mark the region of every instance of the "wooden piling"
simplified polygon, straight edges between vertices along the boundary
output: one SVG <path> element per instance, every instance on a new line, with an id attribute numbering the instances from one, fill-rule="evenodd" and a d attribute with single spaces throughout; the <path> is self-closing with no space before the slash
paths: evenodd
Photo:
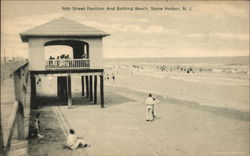
<path id="1" fill-rule="evenodd" d="M 100 98 L 101 104 L 101 108 L 104 108 L 104 88 L 103 75 L 100 75 Z"/>
<path id="2" fill-rule="evenodd" d="M 95 75 L 94 78 L 94 104 L 98 103 L 97 102 L 97 75 Z"/>
<path id="3" fill-rule="evenodd" d="M 85 90 L 84 85 L 84 76 L 81 76 L 81 80 L 82 88 L 82 96 L 85 96 L 85 93 L 84 88 Z"/>
<path id="4" fill-rule="evenodd" d="M 89 89 L 90 95 L 89 100 L 92 101 L 93 101 L 93 88 L 92 90 L 93 86 L 93 80 L 92 82 L 93 78 L 91 74 L 89 78 L 90 79 L 89 82 Z"/>
<path id="5" fill-rule="evenodd" d="M 68 101 L 68 106 L 71 107 L 72 105 L 72 97 L 71 84 L 71 78 L 69 74 L 67 77 L 67 95 L 68 99 L 67 97 Z"/>
<path id="6" fill-rule="evenodd" d="M 86 86 L 86 97 L 89 98 L 89 83 L 88 76 L 89 75 L 85 76 L 85 81 L 86 83 L 85 82 Z"/>

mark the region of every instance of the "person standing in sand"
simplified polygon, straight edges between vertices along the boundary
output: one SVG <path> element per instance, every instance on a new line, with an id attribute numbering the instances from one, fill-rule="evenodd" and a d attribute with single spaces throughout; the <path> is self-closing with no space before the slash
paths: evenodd
<path id="1" fill-rule="evenodd" d="M 114 84 L 115 81 L 115 77 L 114 73 L 112 73 L 112 78 Z"/>
<path id="2" fill-rule="evenodd" d="M 149 94 L 147 99 L 145 100 L 146 106 L 146 121 L 152 121 L 153 119 L 152 111 L 153 109 L 153 101 L 152 94 Z"/>
<path id="3" fill-rule="evenodd" d="M 153 97 L 153 101 L 152 112 L 153 120 L 156 120 L 157 119 L 156 108 L 157 110 L 157 105 L 160 101 L 157 99 L 155 98 L 157 97 Z"/>
<path id="4" fill-rule="evenodd" d="M 35 121 L 35 126 L 37 130 L 38 134 L 36 135 L 40 138 L 44 136 L 40 134 L 40 129 L 41 129 L 39 117 L 40 117 L 40 114 L 36 114 Z"/>

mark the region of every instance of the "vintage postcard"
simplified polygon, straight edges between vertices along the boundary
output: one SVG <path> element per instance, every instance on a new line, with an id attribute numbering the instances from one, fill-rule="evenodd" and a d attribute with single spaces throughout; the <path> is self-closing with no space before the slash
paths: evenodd
<path id="1" fill-rule="evenodd" d="M 28 1 L 2 0 L 1 5 L 1 110 L 0 137 L 1 155 L 12 156 L 67 156 L 71 155 L 88 156 L 249 156 L 249 1 L 114 1 Z"/>

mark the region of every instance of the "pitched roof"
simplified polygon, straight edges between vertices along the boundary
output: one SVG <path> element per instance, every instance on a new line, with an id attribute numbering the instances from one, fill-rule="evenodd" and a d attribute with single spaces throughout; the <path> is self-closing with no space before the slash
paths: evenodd
<path id="1" fill-rule="evenodd" d="M 21 38 L 23 42 L 27 42 L 29 37 L 34 36 L 66 36 L 89 37 L 94 37 L 92 36 L 100 37 L 104 37 L 110 35 L 102 31 L 88 26 L 74 21 L 68 19 L 63 17 L 59 18 L 44 24 L 36 27 L 32 29 L 26 31 L 20 34 Z"/>

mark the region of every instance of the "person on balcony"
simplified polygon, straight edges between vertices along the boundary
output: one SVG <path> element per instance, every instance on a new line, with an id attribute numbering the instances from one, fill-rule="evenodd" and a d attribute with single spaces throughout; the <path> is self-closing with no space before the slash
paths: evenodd
<path id="1" fill-rule="evenodd" d="M 69 55 L 67 55 L 66 54 L 65 59 L 70 59 Z"/>
<path id="2" fill-rule="evenodd" d="M 54 60 L 55 58 L 51 56 L 49 58 L 50 60 Z"/>
<path id="3" fill-rule="evenodd" d="M 62 54 L 60 57 L 60 59 L 64 59 L 65 58 L 65 54 Z"/>
<path id="4" fill-rule="evenodd" d="M 51 56 L 49 58 L 49 66 L 53 66 L 54 62 L 53 64 L 54 61 L 53 61 L 55 58 Z"/>
<path id="5" fill-rule="evenodd" d="M 83 54 L 80 58 L 84 59 L 85 57 L 86 59 L 86 54 Z"/>

